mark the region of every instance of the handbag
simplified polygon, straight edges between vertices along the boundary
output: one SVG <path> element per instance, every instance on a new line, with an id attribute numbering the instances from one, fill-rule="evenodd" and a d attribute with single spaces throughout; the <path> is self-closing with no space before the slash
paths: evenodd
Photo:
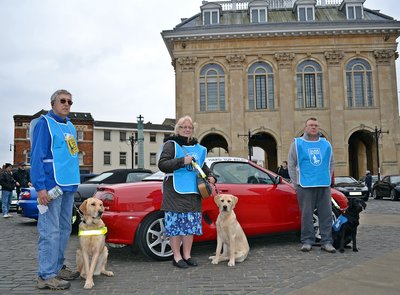
<path id="1" fill-rule="evenodd" d="M 206 178 L 202 178 L 199 174 L 197 177 L 197 186 L 202 199 L 205 199 L 211 196 L 212 192 L 212 188 L 211 185 Z"/>

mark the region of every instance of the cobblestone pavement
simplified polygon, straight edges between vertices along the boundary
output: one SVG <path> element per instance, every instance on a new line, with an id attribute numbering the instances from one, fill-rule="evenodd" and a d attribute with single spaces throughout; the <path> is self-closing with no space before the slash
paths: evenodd
<path id="1" fill-rule="evenodd" d="M 132 252 L 130 248 L 110 249 L 108 268 L 114 272 L 115 277 L 95 277 L 95 286 L 90 290 L 83 290 L 84 281 L 80 279 L 73 281 L 70 290 L 61 291 L 39 290 L 35 288 L 37 265 L 37 237 L 36 222 L 16 215 L 12 218 L 0 220 L 0 229 L 2 237 L 0 243 L 0 294 L 46 294 L 50 293 L 67 294 L 265 294 L 286 294 L 297 291 L 323 280 L 328 277 L 364 264 L 376 258 L 397 250 L 400 243 L 400 202 L 393 202 L 389 200 L 370 200 L 366 210 L 362 214 L 363 223 L 359 227 L 358 239 L 359 253 L 348 250 L 344 253 L 329 254 L 316 247 L 309 253 L 299 252 L 299 237 L 295 234 L 263 237 L 249 240 L 251 250 L 247 260 L 231 268 L 224 263 L 217 265 L 212 265 L 207 258 L 215 251 L 216 242 L 194 244 L 192 256 L 198 259 L 200 266 L 184 270 L 173 267 L 171 261 L 161 262 L 150 260 L 138 253 Z M 78 243 L 77 236 L 72 234 L 66 256 L 68 265 L 75 267 L 75 253 Z M 338 294 L 333 290 L 321 290 L 320 294 Z"/>

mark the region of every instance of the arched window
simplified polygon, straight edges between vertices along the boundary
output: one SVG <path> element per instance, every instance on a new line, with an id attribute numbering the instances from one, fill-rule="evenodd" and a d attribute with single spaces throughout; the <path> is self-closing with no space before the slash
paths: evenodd
<path id="1" fill-rule="evenodd" d="M 224 71 L 220 65 L 214 64 L 207 64 L 201 69 L 200 74 L 200 112 L 225 111 L 225 75 Z"/>
<path id="2" fill-rule="evenodd" d="M 273 71 L 271 66 L 264 62 L 257 62 L 250 67 L 248 71 L 248 86 L 249 108 L 250 110 L 261 109 L 274 109 L 274 80 Z"/>
<path id="3" fill-rule="evenodd" d="M 320 108 L 324 107 L 323 95 L 322 80 L 322 70 L 320 65 L 314 61 L 308 60 L 299 64 L 297 70 L 297 108 Z"/>
<path id="4" fill-rule="evenodd" d="M 347 97 L 347 103 L 349 108 L 354 107 L 373 107 L 373 97 L 372 76 L 372 72 L 370 64 L 366 61 L 362 59 L 353 59 L 347 64 L 346 69 L 346 75 Z"/>

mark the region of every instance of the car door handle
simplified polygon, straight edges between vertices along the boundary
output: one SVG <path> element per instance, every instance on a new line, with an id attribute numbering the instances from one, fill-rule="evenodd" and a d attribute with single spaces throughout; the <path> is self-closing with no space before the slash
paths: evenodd
<path id="1" fill-rule="evenodd" d="M 220 192 L 226 193 L 230 191 L 227 189 L 218 189 L 219 193 Z"/>

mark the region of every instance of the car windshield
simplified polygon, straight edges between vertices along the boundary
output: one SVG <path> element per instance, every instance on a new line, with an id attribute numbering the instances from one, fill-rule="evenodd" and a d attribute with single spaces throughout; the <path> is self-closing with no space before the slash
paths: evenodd
<path id="1" fill-rule="evenodd" d="M 262 170 L 259 169 L 246 162 L 220 162 L 214 164 L 212 168 L 214 174 L 216 175 L 218 183 L 241 184 L 246 184 L 250 183 L 255 184 L 273 184 L 274 182 L 270 175 Z"/>
<path id="2" fill-rule="evenodd" d="M 353 177 L 347 176 L 342 176 L 344 177 L 340 176 L 342 177 L 335 177 L 335 184 L 344 183 L 357 183 L 357 182 Z"/>
<path id="3" fill-rule="evenodd" d="M 88 183 L 100 183 L 105 179 L 114 174 L 111 172 L 105 172 L 85 182 Z"/>
<path id="4" fill-rule="evenodd" d="M 163 172 L 159 171 L 154 173 L 153 174 L 142 179 L 142 181 L 162 181 L 164 177 L 165 174 Z"/>
<path id="5" fill-rule="evenodd" d="M 127 176 L 127 181 L 125 182 L 138 182 L 140 181 L 151 174 L 147 172 L 136 172 L 134 173 L 129 173 Z"/>

